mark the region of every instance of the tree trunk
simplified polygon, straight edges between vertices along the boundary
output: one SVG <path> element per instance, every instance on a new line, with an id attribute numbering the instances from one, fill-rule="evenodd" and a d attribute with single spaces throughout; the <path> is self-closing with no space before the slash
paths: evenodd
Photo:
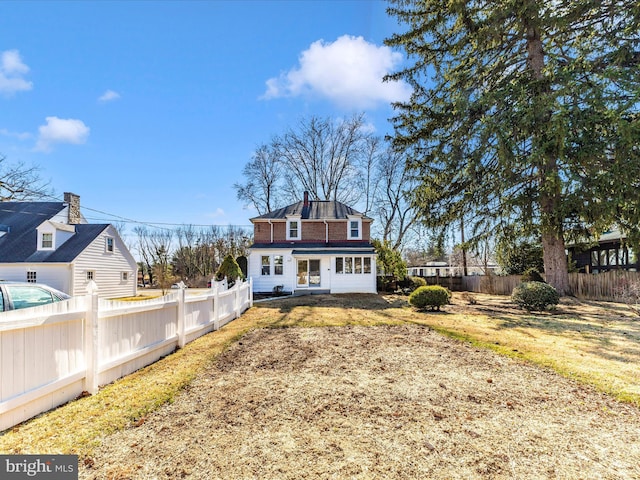
<path id="1" fill-rule="evenodd" d="M 552 111 L 544 110 L 537 125 L 538 131 L 533 140 L 533 144 L 537 146 L 543 160 L 539 173 L 540 207 L 541 211 L 543 258 L 546 280 L 551 285 L 563 296 L 569 293 L 567 260 L 565 250 L 563 231 L 563 219 L 559 217 L 562 192 L 556 150 L 550 150 L 545 143 L 545 131 L 549 126 Z M 549 87 L 543 82 L 544 78 L 545 55 L 541 37 L 541 33 L 532 20 L 538 16 L 536 2 L 532 2 L 528 5 L 532 10 L 533 16 L 525 21 L 527 37 L 528 68 L 533 72 L 533 76 L 539 83 L 535 85 L 533 102 L 540 101 L 544 105 L 544 99 L 550 92 Z"/>
<path id="2" fill-rule="evenodd" d="M 563 296 L 570 293 L 569 288 L 567 261 L 564 242 L 563 238 L 552 234 L 545 234 L 542 238 L 544 264 L 546 281 L 558 291 L 559 295 Z"/>

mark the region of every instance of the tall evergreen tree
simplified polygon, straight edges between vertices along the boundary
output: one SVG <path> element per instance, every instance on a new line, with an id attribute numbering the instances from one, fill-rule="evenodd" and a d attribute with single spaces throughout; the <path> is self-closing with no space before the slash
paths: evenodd
<path id="1" fill-rule="evenodd" d="M 427 223 L 440 227 L 463 219 L 473 240 L 503 230 L 537 236 L 542 242 L 546 279 L 564 295 L 569 287 L 564 239 L 579 235 L 597 235 L 615 223 L 622 227 L 636 244 L 640 238 L 640 144 L 640 4 L 635 0 L 513 0 L 481 1 L 391 0 L 388 12 L 408 28 L 386 40 L 387 45 L 405 50 L 411 62 L 407 67 L 386 78 L 407 81 L 415 90 L 409 102 L 396 104 L 394 145 L 410 153 L 410 164 L 422 182 L 414 197 Z"/>

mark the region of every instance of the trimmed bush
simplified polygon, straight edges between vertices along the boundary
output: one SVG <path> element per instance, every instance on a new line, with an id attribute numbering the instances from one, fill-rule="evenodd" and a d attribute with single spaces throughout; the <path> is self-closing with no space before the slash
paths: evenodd
<path id="1" fill-rule="evenodd" d="M 228 285 L 231 288 L 235 283 L 237 279 L 243 280 L 244 276 L 240 267 L 235 259 L 229 253 L 224 259 L 222 263 L 217 271 L 215 275 L 216 280 L 220 281 L 227 277 Z"/>
<path id="2" fill-rule="evenodd" d="M 449 304 L 451 297 L 451 292 L 447 289 L 437 285 L 435 286 L 421 286 L 419 287 L 409 295 L 409 303 L 413 306 L 421 310 L 425 310 L 429 307 L 432 311 L 437 310 L 439 311 L 441 306 Z"/>
<path id="3" fill-rule="evenodd" d="M 511 298 L 513 302 L 517 304 L 520 308 L 526 309 L 528 311 L 542 311 L 550 307 L 554 308 L 559 302 L 559 295 L 555 288 L 548 284 L 543 282 L 530 281 L 522 283 L 513 289 Z"/>
<path id="4" fill-rule="evenodd" d="M 422 286 L 426 286 L 428 284 L 424 278 L 413 276 L 407 276 L 400 284 L 404 294 L 409 294 L 414 291 L 418 288 Z"/>
<path id="5" fill-rule="evenodd" d="M 537 282 L 546 283 L 540 273 L 534 268 L 528 268 L 523 274 L 521 278 L 521 282 Z"/>

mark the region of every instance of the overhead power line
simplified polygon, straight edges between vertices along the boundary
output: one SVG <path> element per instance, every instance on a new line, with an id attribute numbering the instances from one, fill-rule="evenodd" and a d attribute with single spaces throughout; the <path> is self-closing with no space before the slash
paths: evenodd
<path id="1" fill-rule="evenodd" d="M 223 227 L 252 228 L 252 225 L 228 224 L 203 224 L 181 223 L 158 222 L 140 221 L 92 208 L 81 205 L 81 210 L 94 212 L 108 217 L 110 218 L 98 218 L 85 216 L 85 219 L 97 222 L 103 222 L 110 223 L 114 221 L 121 223 L 127 223 L 140 225 L 159 228 L 170 227 L 193 226 L 194 227 Z M 64 202 L 63 198 L 56 197 L 38 192 L 32 192 L 33 194 L 41 199 L 59 202 Z"/>

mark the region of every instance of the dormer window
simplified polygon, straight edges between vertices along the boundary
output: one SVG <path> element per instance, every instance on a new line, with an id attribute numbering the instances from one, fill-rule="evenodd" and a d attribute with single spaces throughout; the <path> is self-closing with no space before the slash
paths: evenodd
<path id="1" fill-rule="evenodd" d="M 301 224 L 299 218 L 293 218 L 291 219 L 287 219 L 286 234 L 286 240 L 301 240 Z"/>
<path id="2" fill-rule="evenodd" d="M 53 234 L 51 233 L 42 233 L 41 243 L 41 247 L 44 249 L 48 249 L 53 248 Z"/>
<path id="3" fill-rule="evenodd" d="M 350 240 L 362 240 L 362 222 L 361 218 L 355 217 L 349 217 L 347 224 L 348 231 L 347 232 L 347 238 Z"/>

